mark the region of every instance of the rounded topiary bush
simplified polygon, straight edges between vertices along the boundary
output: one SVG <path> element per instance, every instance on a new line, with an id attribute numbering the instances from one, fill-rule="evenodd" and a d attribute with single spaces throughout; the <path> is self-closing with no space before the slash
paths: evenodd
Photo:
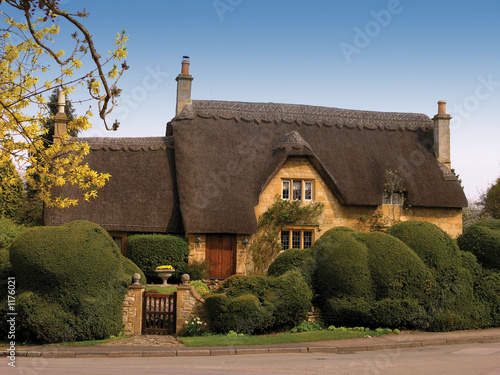
<path id="1" fill-rule="evenodd" d="M 499 327 L 500 325 L 500 273 L 491 272 L 485 276 L 480 284 L 475 291 L 477 300 L 483 303 L 487 306 L 488 317 L 488 325 L 486 326 Z"/>
<path id="2" fill-rule="evenodd" d="M 346 297 L 344 298 L 331 298 L 325 301 L 323 305 L 322 314 L 325 321 L 326 325 L 345 326 L 368 326 L 371 321 L 372 321 L 370 313 L 370 303 L 365 298 L 359 297 Z"/>
<path id="3" fill-rule="evenodd" d="M 459 249 L 455 241 L 444 231 L 435 225 L 427 222 L 419 221 L 407 221 L 396 224 L 385 232 L 397 238 L 403 242 L 418 255 L 427 266 L 433 269 L 444 270 L 457 265 L 461 265 L 459 254 Z"/>
<path id="4" fill-rule="evenodd" d="M 271 296 L 268 300 L 275 308 L 273 312 L 273 328 L 289 327 L 292 328 L 306 319 L 308 312 L 312 305 L 312 291 L 298 270 L 291 270 L 276 278 L 272 282 L 272 288 L 270 292 Z"/>
<path id="5" fill-rule="evenodd" d="M 435 296 L 426 306 L 431 315 L 443 317 L 435 321 L 445 322 L 449 318 L 453 321 L 454 317 L 459 316 L 460 323 L 455 326 L 461 327 L 468 321 L 473 322 L 476 308 L 474 304 L 473 283 L 473 278 L 470 271 L 463 266 L 471 266 L 471 259 L 466 257 L 458 247 L 455 240 L 437 226 L 426 222 L 409 221 L 397 224 L 388 229 L 388 233 L 398 238 L 410 247 L 434 272 L 436 281 Z M 446 327 L 445 323 L 438 323 L 435 327 Z M 454 327 L 450 322 L 449 327 Z"/>
<path id="6" fill-rule="evenodd" d="M 122 327 L 123 300 L 134 273 L 140 273 L 139 269 L 121 255 L 115 243 L 102 227 L 86 221 L 76 221 L 59 227 L 37 227 L 26 230 L 15 239 L 10 248 L 10 259 L 18 287 L 18 298 L 16 305 L 18 312 L 18 319 L 23 328 L 18 330 L 22 338 L 47 342 L 72 341 L 100 339 L 119 334 Z"/>
<path id="7" fill-rule="evenodd" d="M 128 257 L 143 270 L 149 283 L 159 283 L 160 279 L 155 272 L 156 267 L 164 265 L 170 265 L 176 270 L 175 275 L 178 276 L 183 274 L 189 257 L 189 249 L 188 242 L 183 238 L 170 235 L 152 234 L 147 235 L 133 235 L 128 238 Z"/>
<path id="8" fill-rule="evenodd" d="M 385 327 L 393 329 L 425 329 L 427 320 L 426 312 L 417 299 L 408 298 L 406 299 L 391 299 L 387 298 L 376 302 L 371 305 L 370 312 L 370 317 L 371 321 L 369 325 L 373 327 Z"/>
<path id="9" fill-rule="evenodd" d="M 230 298 L 226 295 L 222 294 L 214 294 L 207 297 L 204 304 L 205 310 L 210 323 L 210 329 L 216 333 L 226 333 L 233 331 L 240 333 L 253 333 L 256 331 L 261 331 L 269 325 L 271 320 L 271 312 L 263 306 L 257 297 L 249 294 L 242 295 L 234 298 Z"/>
<path id="10" fill-rule="evenodd" d="M 264 276 L 249 276 L 233 275 L 222 282 L 215 291 L 215 293 L 223 293 L 230 297 L 237 297 L 241 295 L 250 294 L 254 295 L 262 302 L 269 298 L 269 293 L 271 288 L 272 278 Z"/>
<path id="11" fill-rule="evenodd" d="M 305 320 L 312 303 L 312 292 L 302 276 L 298 271 L 292 270 L 278 277 L 262 276 L 232 276 L 224 281 L 214 293 L 206 298 L 204 306 L 210 321 L 210 327 L 215 332 L 227 332 L 231 330 L 244 333 L 261 332 L 268 330 L 278 330 L 292 327 Z"/>
<path id="12" fill-rule="evenodd" d="M 500 220 L 490 219 L 492 220 L 487 220 L 481 221 L 467 228 L 463 234 L 457 240 L 460 249 L 472 252 L 477 258 L 484 268 L 500 270 Z"/>
<path id="13" fill-rule="evenodd" d="M 314 253 L 312 250 L 292 249 L 282 251 L 274 262 L 269 266 L 268 273 L 269 276 L 280 276 L 291 270 L 297 269 L 302 275 L 309 286 L 313 289 L 313 279 L 316 269 L 316 258 Z"/>
<path id="14" fill-rule="evenodd" d="M 394 237 L 382 232 L 374 232 L 370 233 L 362 233 L 361 237 L 365 243 L 368 249 L 368 264 L 370 272 L 375 299 L 394 298 L 427 298 L 432 295 L 435 284 L 435 280 L 431 271 L 413 251 L 401 241 Z"/>
<path id="15" fill-rule="evenodd" d="M 368 250 L 364 242 L 361 237 L 361 233 L 352 229 L 344 227 L 337 227 L 327 231 L 316 241 L 313 247 L 316 254 L 317 266 L 317 270 L 315 280 L 315 289 L 317 293 L 323 301 L 333 298 L 356 297 L 371 298 L 372 293 L 370 272 L 368 262 Z"/>

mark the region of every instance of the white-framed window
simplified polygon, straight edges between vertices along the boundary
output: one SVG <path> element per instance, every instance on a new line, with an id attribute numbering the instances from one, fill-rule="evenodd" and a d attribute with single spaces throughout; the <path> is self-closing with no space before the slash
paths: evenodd
<path id="1" fill-rule="evenodd" d="M 301 200 L 302 198 L 302 181 L 298 180 L 293 180 L 293 200 Z"/>
<path id="2" fill-rule="evenodd" d="M 304 200 L 307 201 L 312 201 L 313 191 L 312 193 L 313 186 L 312 181 L 304 181 Z"/>
<path id="3" fill-rule="evenodd" d="M 312 180 L 294 179 L 288 180 L 282 180 L 282 199 L 287 200 L 291 199 L 293 200 L 312 201 L 314 196 L 314 183 Z"/>
<path id="4" fill-rule="evenodd" d="M 291 199 L 290 198 L 290 181 L 285 180 L 283 181 L 282 182 L 282 199 L 287 200 Z"/>
<path id="5" fill-rule="evenodd" d="M 291 248 L 296 249 L 304 249 L 311 248 L 313 243 L 313 231 L 308 229 L 305 230 L 301 229 L 286 229 L 281 231 L 281 240 L 282 250 L 286 250 Z"/>
<path id="6" fill-rule="evenodd" d="M 391 205 L 400 206 L 404 205 L 405 197 L 403 192 L 385 192 L 383 196 L 383 204 L 386 205 Z"/>

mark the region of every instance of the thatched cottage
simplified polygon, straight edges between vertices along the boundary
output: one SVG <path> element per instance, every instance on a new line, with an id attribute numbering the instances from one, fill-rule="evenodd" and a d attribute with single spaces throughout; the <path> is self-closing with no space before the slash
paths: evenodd
<path id="1" fill-rule="evenodd" d="M 176 116 L 167 125 L 165 137 L 134 138 L 82 138 L 92 149 L 87 161 L 91 167 L 112 176 L 95 201 L 81 202 L 78 206 L 62 210 L 49 208 L 45 210 L 46 225 L 58 225 L 77 219 L 89 220 L 105 227 L 125 252 L 127 236 L 136 233 L 164 233 L 184 235 L 188 238 L 193 259 L 207 259 L 211 265 L 211 276 L 217 278 L 247 272 L 249 244 L 257 230 L 257 219 L 273 202 L 275 198 L 324 203 L 324 210 L 317 223 L 296 225 L 285 228 L 281 234 L 283 248 L 308 248 L 328 229 L 337 226 L 347 226 L 366 231 L 383 228 L 398 220 L 422 220 L 434 223 L 455 237 L 462 232 L 462 208 L 468 204 L 459 182 L 450 169 L 450 119 L 444 102 L 439 102 L 437 115 L 432 119 L 423 114 L 362 111 L 302 105 L 191 100 L 191 85 L 193 77 L 189 74 L 189 62 L 184 59 L 178 78 Z"/>

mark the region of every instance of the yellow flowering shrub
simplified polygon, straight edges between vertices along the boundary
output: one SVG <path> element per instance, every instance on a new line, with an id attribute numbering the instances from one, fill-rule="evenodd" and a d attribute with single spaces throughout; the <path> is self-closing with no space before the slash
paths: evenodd
<path id="1" fill-rule="evenodd" d="M 90 109 L 69 123 L 66 132 L 60 138 L 60 142 L 48 142 L 43 136 L 49 131 L 43 126 L 46 119 L 53 119 L 43 94 L 59 86 L 65 94 L 72 93 L 80 87 L 87 90 L 89 98 L 98 102 L 99 115 L 108 130 L 116 130 L 118 122 L 108 127 L 106 117 L 112 110 L 120 93 L 116 83 L 128 67 L 124 60 L 119 69 L 114 62 L 123 60 L 127 56 L 126 43 L 128 38 L 123 30 L 115 39 L 115 48 L 104 61 L 94 47 L 92 36 L 77 18 L 87 16 L 85 12 L 70 14 L 59 8 L 58 2 L 36 2 L 27 0 L 4 2 L 0 13 L 0 56 L 0 164 L 12 161 L 25 172 L 24 177 L 30 186 L 40 192 L 40 196 L 47 206 L 66 207 L 77 204 L 79 200 L 95 198 L 110 176 L 91 169 L 83 160 L 89 152 L 89 146 L 68 135 L 71 130 L 88 130 L 91 126 L 90 119 L 93 115 Z M 76 47 L 68 54 L 63 50 L 55 48 L 56 38 L 60 32 L 59 21 L 68 22 L 70 28 L 77 29 L 72 35 Z M 76 185 L 81 193 L 76 197 L 54 196 L 54 188 L 65 184 Z M 107 74 L 104 70 L 107 65 L 113 65 Z M 84 59 L 90 61 L 84 65 Z M 115 79 L 114 83 L 106 80 Z"/>

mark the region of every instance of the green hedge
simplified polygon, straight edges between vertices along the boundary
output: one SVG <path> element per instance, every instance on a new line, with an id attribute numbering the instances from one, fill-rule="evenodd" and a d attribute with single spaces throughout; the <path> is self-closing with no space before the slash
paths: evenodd
<path id="1" fill-rule="evenodd" d="M 315 289 L 317 293 L 323 301 L 333 298 L 356 297 L 371 298 L 372 294 L 371 281 L 371 277 L 368 262 L 368 250 L 360 235 L 361 233 L 349 228 L 343 227 L 338 227 L 329 230 L 318 239 L 312 247 L 316 254 L 317 264 L 317 271 L 315 279 Z"/>
<path id="2" fill-rule="evenodd" d="M 500 327 L 500 273 L 492 272 L 488 272 L 482 279 L 475 292 L 476 300 L 486 305 L 487 309 L 487 316 L 486 314 L 487 323 L 485 326 Z"/>
<path id="3" fill-rule="evenodd" d="M 269 298 L 269 293 L 271 288 L 272 278 L 264 276 L 249 276 L 233 275 L 222 282 L 215 291 L 215 293 L 223 293 L 230 297 L 236 297 L 247 294 L 251 294 L 257 297 L 262 302 Z"/>
<path id="4" fill-rule="evenodd" d="M 210 329 L 217 333 L 226 333 L 232 330 L 239 333 L 246 333 L 263 332 L 267 330 L 280 330 L 293 327 L 303 321 L 306 317 L 312 301 L 312 292 L 302 276 L 298 271 L 292 270 L 279 277 L 261 276 L 233 276 L 224 281 L 214 294 L 207 297 L 204 305 L 210 324 Z"/>
<path id="5" fill-rule="evenodd" d="M 298 270 L 292 270 L 274 279 L 272 283 L 271 296 L 268 301 L 275 307 L 273 314 L 273 325 L 274 329 L 291 328 L 295 326 L 306 319 L 308 312 L 312 305 L 312 301 L 313 293 L 301 274 Z"/>
<path id="6" fill-rule="evenodd" d="M 207 297 L 204 305 L 210 324 L 210 328 L 213 332 L 222 333 L 226 333 L 233 331 L 240 333 L 253 333 L 257 330 L 262 330 L 269 326 L 271 319 L 271 312 L 262 305 L 258 298 L 252 295 L 243 295 L 231 299 L 223 294 L 214 294 Z"/>
<path id="7" fill-rule="evenodd" d="M 368 262 L 375 299 L 394 298 L 398 299 L 403 298 L 418 298 L 422 299 L 431 298 L 435 284 L 434 276 L 417 255 L 401 241 L 394 237 L 382 232 L 374 232 L 370 233 L 363 233 L 362 238 L 368 249 Z"/>
<path id="8" fill-rule="evenodd" d="M 128 257 L 143 270 L 146 276 L 148 283 L 160 283 L 161 279 L 156 275 L 155 270 L 158 266 L 165 265 L 171 265 L 176 271 L 174 275 L 178 277 L 183 274 L 187 265 L 189 254 L 189 247 L 186 239 L 170 235 L 154 234 L 148 234 L 144 235 L 133 235 L 128 238 Z"/>
<path id="9" fill-rule="evenodd" d="M 326 325 L 345 326 L 363 326 L 375 328 L 384 327 L 395 329 L 425 329 L 427 320 L 426 312 L 416 299 L 392 299 L 388 298 L 376 301 L 368 301 L 363 298 L 332 298 L 327 300 L 322 311 Z"/>
<path id="10" fill-rule="evenodd" d="M 262 330 L 269 326 L 271 319 L 271 312 L 262 305 L 257 297 L 250 295 L 242 295 L 238 297 L 230 299 L 225 295 L 219 294 L 215 294 L 208 297 L 205 302 L 205 307 L 210 323 L 210 328 L 213 332 L 222 333 L 226 333 L 230 331 L 234 331 L 240 333 L 253 333 L 256 331 Z"/>
<path id="11" fill-rule="evenodd" d="M 326 325 L 345 326 L 367 326 L 371 323 L 370 308 L 371 304 L 364 297 L 345 297 L 343 298 L 331 298 L 326 300 L 322 307 L 322 314 L 325 321 Z"/>
<path id="12" fill-rule="evenodd" d="M 297 269 L 302 275 L 310 288 L 313 288 L 313 280 L 316 270 L 316 256 L 312 250 L 292 249 L 282 251 L 277 258 L 269 267 L 267 275 L 272 276 L 280 276 L 291 270 Z"/>
<path id="13" fill-rule="evenodd" d="M 21 339 L 55 342 L 100 339 L 119 334 L 122 327 L 122 313 L 123 299 L 132 279 L 132 274 L 141 271 L 134 265 L 120 254 L 114 242 L 104 229 L 95 224 L 84 221 L 77 221 L 58 227 L 39 227 L 26 230 L 17 237 L 10 247 L 10 258 L 18 286 L 16 306 L 20 327 L 18 331 Z"/>
<path id="14" fill-rule="evenodd" d="M 479 262 L 486 268 L 500 270 L 500 220 L 490 219 L 492 220 L 487 220 L 481 221 L 467 228 L 463 234 L 457 240 L 460 249 L 471 252 L 476 255 Z"/>
<path id="15" fill-rule="evenodd" d="M 16 224 L 10 219 L 0 217 L 0 249 L 8 249 L 16 237 L 26 229 L 24 226 L 18 225 Z"/>
<path id="16" fill-rule="evenodd" d="M 434 331 L 486 327 L 498 325 L 499 304 L 497 279 L 493 276 L 485 277 L 485 271 L 477 261 L 474 255 L 460 250 L 454 239 L 433 224 L 413 221 L 396 224 L 385 233 L 363 233 L 345 228 L 334 228 L 323 235 L 314 246 L 317 256 L 316 292 L 322 297 L 317 301 L 322 303 L 322 312 L 330 325 L 364 325 L 427 329 Z M 490 222 L 489 226 L 496 228 L 496 222 Z M 356 285 L 356 275 L 359 281 Z"/>
<path id="17" fill-rule="evenodd" d="M 374 327 L 385 327 L 395 329 L 426 329 L 427 316 L 424 308 L 420 305 L 418 300 L 410 298 L 406 299 L 392 299 L 389 298 L 374 302 L 371 307 L 370 312 L 370 326 Z"/>
<path id="18" fill-rule="evenodd" d="M 417 254 L 429 268 L 435 269 L 439 272 L 446 272 L 446 270 L 461 265 L 460 261 L 459 250 L 455 240 L 440 228 L 433 224 L 421 221 L 408 221 L 399 223 L 388 229 L 386 233 L 391 235 L 399 239 L 403 242 Z"/>

